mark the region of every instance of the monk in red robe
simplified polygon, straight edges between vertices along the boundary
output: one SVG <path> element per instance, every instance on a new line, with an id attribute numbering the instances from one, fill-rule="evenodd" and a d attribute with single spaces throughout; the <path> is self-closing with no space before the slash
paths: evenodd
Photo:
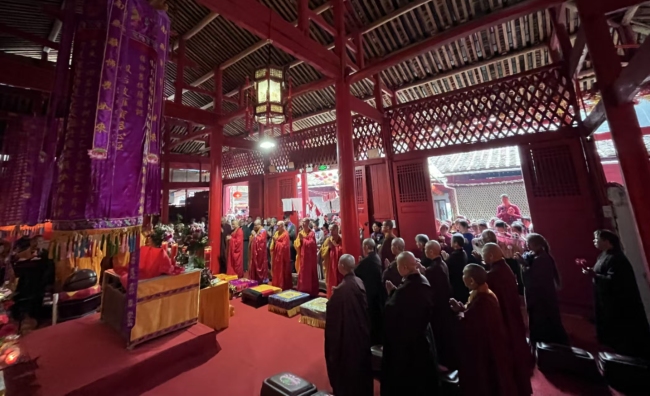
<path id="1" fill-rule="evenodd" d="M 503 253 L 499 246 L 494 243 L 486 243 L 482 249 L 483 260 L 489 270 L 487 274 L 487 283 L 498 299 L 514 364 L 514 378 L 519 396 L 528 396 L 532 394 L 532 389 L 530 381 L 533 365 L 533 358 L 526 340 L 526 330 L 520 306 L 520 301 L 516 277 L 504 258 Z"/>
<path id="2" fill-rule="evenodd" d="M 251 234 L 249 243 L 250 245 L 250 252 L 249 279 L 262 283 L 264 280 L 268 279 L 267 235 L 267 231 L 263 228 L 260 220 L 256 220 L 254 224 L 254 229 Z"/>
<path id="3" fill-rule="evenodd" d="M 285 290 L 291 289 L 293 285 L 292 280 L 290 244 L 290 240 L 289 233 L 285 230 L 285 225 L 283 221 L 279 221 L 277 224 L 277 230 L 273 236 L 271 247 L 272 277 L 272 284 L 275 286 Z"/>
<path id="4" fill-rule="evenodd" d="M 310 219 L 306 218 L 302 222 L 302 227 L 294 243 L 295 248 L 297 253 L 295 266 L 298 273 L 298 281 L 297 290 L 309 294 L 310 296 L 317 297 L 319 293 L 319 286 L 317 268 L 317 257 L 318 253 L 316 239 L 314 231 L 310 227 Z"/>
<path id="5" fill-rule="evenodd" d="M 338 225 L 332 224 L 330 227 L 330 235 L 324 242 L 321 248 L 321 255 L 324 273 L 327 286 L 327 298 L 331 297 L 333 288 L 341 282 L 343 277 L 338 270 L 338 263 L 342 253 L 342 240 L 339 231 Z"/>
<path id="6" fill-rule="evenodd" d="M 467 305 L 452 298 L 450 302 L 451 309 L 459 314 L 460 320 L 460 335 L 461 341 L 460 366 L 459 370 L 461 395 L 466 396 L 514 396 L 519 395 L 512 375 L 514 368 L 511 354 L 509 353 L 507 335 L 498 300 L 486 282 L 488 273 L 478 264 L 468 264 L 463 271 L 463 279 L 466 286 L 471 291 Z"/>
<path id="7" fill-rule="evenodd" d="M 236 219 L 233 223 L 233 229 L 232 234 L 226 237 L 229 242 L 227 269 L 227 274 L 232 275 L 236 275 L 240 278 L 243 278 L 244 274 L 243 259 L 243 255 L 244 249 L 243 244 L 243 231 L 239 225 L 239 223 Z"/>

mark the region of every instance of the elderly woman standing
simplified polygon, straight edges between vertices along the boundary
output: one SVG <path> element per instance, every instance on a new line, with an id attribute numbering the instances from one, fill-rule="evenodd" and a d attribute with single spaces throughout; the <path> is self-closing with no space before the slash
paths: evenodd
<path id="1" fill-rule="evenodd" d="M 629 356 L 650 357 L 650 330 L 636 281 L 632 266 L 622 250 L 619 237 L 611 231 L 605 230 L 600 230 L 595 232 L 594 246 L 602 252 L 593 268 L 585 267 L 583 273 L 592 277 L 594 288 L 596 323 L 597 336 L 600 343 L 612 348 L 615 352 Z"/>

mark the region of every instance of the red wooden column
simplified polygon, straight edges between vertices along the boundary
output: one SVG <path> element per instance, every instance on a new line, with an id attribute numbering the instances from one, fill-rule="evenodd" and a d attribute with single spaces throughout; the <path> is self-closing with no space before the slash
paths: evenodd
<path id="1" fill-rule="evenodd" d="M 308 217 L 307 212 L 307 203 L 309 199 L 308 187 L 307 174 L 304 170 L 301 174 L 301 182 L 302 190 L 301 188 L 302 198 L 302 217 L 304 218 Z"/>
<path id="2" fill-rule="evenodd" d="M 219 272 L 219 266 L 221 230 L 222 200 L 222 158 L 223 136 L 223 126 L 219 123 L 213 127 L 210 137 L 210 189 L 209 212 L 209 236 L 212 255 L 211 266 L 210 270 L 214 273 Z M 215 86 L 214 110 L 220 117 L 222 114 L 223 91 L 222 70 L 217 65 L 214 72 Z"/>
<path id="3" fill-rule="evenodd" d="M 384 150 L 386 171 L 389 181 L 389 189 L 391 196 L 390 203 L 391 201 L 391 213 L 390 218 L 397 221 L 396 215 L 397 213 L 395 205 L 397 201 L 396 191 L 394 187 L 393 168 L 393 156 L 391 144 L 390 129 L 390 120 L 384 115 L 384 119 L 381 126 L 382 145 Z M 383 96 L 381 88 L 381 78 L 380 74 L 375 74 L 374 79 L 375 83 L 374 88 L 374 92 L 376 108 L 384 114 L 383 101 Z M 392 105 L 398 104 L 393 90 L 393 96 L 391 96 Z"/>
<path id="4" fill-rule="evenodd" d="M 168 159 L 165 159 L 163 163 L 163 169 L 162 194 L 161 215 L 160 222 L 164 224 L 169 224 L 169 184 L 172 180 L 170 171 L 170 163 Z M 169 149 L 171 142 L 170 133 L 171 135 L 171 125 L 169 125 L 164 132 L 165 136 L 164 137 L 164 153 L 169 155 Z M 164 158 L 169 157 L 166 155 L 161 156 Z"/>
<path id="5" fill-rule="evenodd" d="M 346 39 L 345 26 L 345 9 L 342 0 L 334 0 L 334 18 L 336 33 L 336 53 L 340 60 L 340 74 L 335 81 L 336 105 L 337 142 L 340 199 L 341 234 L 344 252 L 356 258 L 360 256 L 360 239 L 356 197 L 355 192 L 355 174 L 353 134 L 351 110 L 351 103 L 350 84 L 347 80 L 345 43 Z"/>
<path id="6" fill-rule="evenodd" d="M 613 92 L 614 82 L 621 73 L 620 59 L 614 46 L 605 15 L 601 13 L 596 13 L 592 4 L 587 0 L 578 1 L 581 24 L 585 30 L 587 43 L 596 74 L 613 140 L 617 153 L 632 209 L 641 244 L 645 254 L 647 267 L 647 257 L 650 257 L 650 206 L 646 203 L 647 191 L 647 186 L 650 181 L 650 164 L 645 146 L 643 142 L 643 136 L 632 102 L 618 103 Z"/>

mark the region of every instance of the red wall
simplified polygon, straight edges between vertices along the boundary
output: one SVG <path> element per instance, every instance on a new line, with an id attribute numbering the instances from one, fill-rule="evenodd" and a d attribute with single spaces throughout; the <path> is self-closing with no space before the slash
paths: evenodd
<path id="1" fill-rule="evenodd" d="M 620 166 L 617 161 L 616 163 L 612 163 L 602 164 L 605 175 L 607 182 L 615 182 L 624 185 L 623 179 Z"/>

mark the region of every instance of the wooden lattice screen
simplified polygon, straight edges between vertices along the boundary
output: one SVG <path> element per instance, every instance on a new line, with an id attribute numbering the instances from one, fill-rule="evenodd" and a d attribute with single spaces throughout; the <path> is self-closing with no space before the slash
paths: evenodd
<path id="1" fill-rule="evenodd" d="M 386 116 L 390 118 L 392 148 L 395 154 L 440 148 L 453 145 L 479 143 L 509 137 L 543 132 L 577 124 L 578 119 L 574 105 L 575 101 L 573 89 L 557 66 L 549 66 L 495 81 L 435 96 L 393 107 L 386 110 Z"/>
<path id="2" fill-rule="evenodd" d="M 223 179 L 227 180 L 264 174 L 264 158 L 261 152 L 257 151 L 244 151 L 235 150 L 231 151 L 223 152 L 222 163 L 222 169 Z"/>
<path id="3" fill-rule="evenodd" d="M 310 165 L 333 165 L 337 163 L 336 136 L 336 123 L 332 122 L 306 129 L 280 139 L 277 150 L 270 157 L 270 164 L 275 166 L 278 172 L 288 171 L 288 163 L 293 161 L 295 170 Z M 383 152 L 381 142 L 381 132 L 379 124 L 362 116 L 355 116 L 353 120 L 353 133 L 355 152 L 355 160 L 363 160 L 368 159 L 368 151 L 375 148 L 380 149 L 380 156 Z"/>

